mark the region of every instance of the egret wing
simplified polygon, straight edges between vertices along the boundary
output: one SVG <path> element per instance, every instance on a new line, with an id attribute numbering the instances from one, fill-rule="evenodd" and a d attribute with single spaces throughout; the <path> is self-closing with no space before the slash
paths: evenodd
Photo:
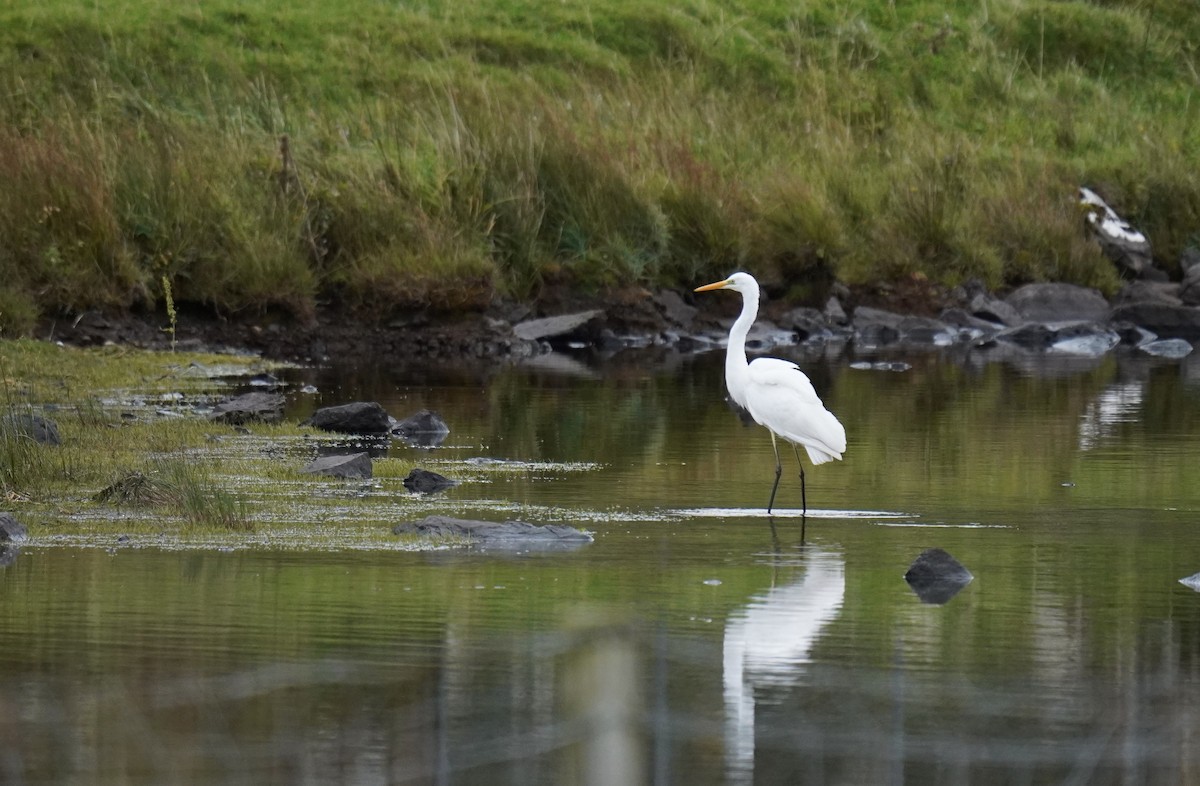
<path id="1" fill-rule="evenodd" d="M 749 365 L 749 381 L 746 387 L 747 408 L 758 423 L 791 442 L 804 446 L 814 465 L 840 458 L 846 447 L 845 429 L 835 416 L 824 407 L 807 376 L 794 363 L 774 358 L 759 358 Z"/>

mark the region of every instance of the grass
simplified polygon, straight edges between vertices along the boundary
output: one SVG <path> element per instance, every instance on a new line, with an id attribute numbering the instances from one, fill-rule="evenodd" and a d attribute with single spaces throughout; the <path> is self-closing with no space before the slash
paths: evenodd
<path id="1" fill-rule="evenodd" d="M 399 540 L 391 535 L 391 525 L 445 503 L 411 496 L 401 482 L 414 465 L 410 461 L 385 457 L 374 460 L 374 480 L 368 484 L 311 476 L 301 471 L 321 445 L 343 443 L 346 437 L 314 432 L 293 422 L 249 425 L 249 432 L 203 418 L 194 408 L 229 394 L 229 380 L 271 368 L 256 358 L 104 348 L 71 348 L 30 340 L 0 340 L 0 491 L 4 504 L 37 538 L 56 537 L 92 544 L 109 543 L 122 534 L 135 543 L 247 545 L 261 543 L 343 546 L 352 542 L 374 547 L 417 548 L 419 539 Z M 57 423 L 61 445 L 42 445 L 7 427 L 9 415 L 41 415 Z"/>
<path id="2" fill-rule="evenodd" d="M 834 279 L 864 284 L 918 274 L 945 285 L 976 277 L 996 288 L 1052 278 L 1115 290 L 1116 274 L 1085 237 L 1073 201 L 1078 184 L 1093 186 L 1152 239 L 1158 263 L 1172 272 L 1200 226 L 1197 107 L 1199 17 L 1166 0 L 913 2 L 822 0 L 802 6 L 770 0 L 692 1 L 664 8 L 613 0 L 581 6 L 510 1 L 479 6 L 434 2 L 408 7 L 364 2 L 278 6 L 257 0 L 175 4 L 132 0 L 96 7 L 54 1 L 10 3 L 0 14 L 0 273 L 9 285 L 0 297 L 0 331 L 25 334 L 39 316 L 78 311 L 198 303 L 222 313 L 280 311 L 305 319 L 325 305 L 381 316 L 401 309 L 482 309 L 497 295 L 529 297 L 551 282 L 589 291 L 630 284 L 687 286 L 746 266 L 775 292 L 813 299 Z"/>

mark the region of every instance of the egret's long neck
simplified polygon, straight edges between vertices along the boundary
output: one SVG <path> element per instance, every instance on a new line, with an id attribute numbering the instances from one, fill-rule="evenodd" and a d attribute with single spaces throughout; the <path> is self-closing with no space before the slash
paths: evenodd
<path id="1" fill-rule="evenodd" d="M 749 371 L 745 348 L 746 337 L 757 315 L 759 304 L 759 291 L 756 289 L 742 293 L 743 306 L 740 314 L 730 330 L 725 366 L 727 387 L 734 401 L 743 407 L 747 407 L 743 392 Z"/>

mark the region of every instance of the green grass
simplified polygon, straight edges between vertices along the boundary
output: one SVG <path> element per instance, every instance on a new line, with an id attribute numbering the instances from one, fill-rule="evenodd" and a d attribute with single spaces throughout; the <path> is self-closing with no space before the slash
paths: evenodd
<path id="1" fill-rule="evenodd" d="M 431 2 L 409 7 L 371 2 L 274 4 L 253 0 L 174 4 L 141 0 L 91 6 L 54 1 L 10 3 L 0 14 L 0 272 L 8 285 L 0 300 L 0 330 L 19 335 L 41 314 L 165 304 L 164 275 L 178 303 L 200 303 L 219 311 L 283 311 L 305 319 L 324 303 L 381 316 L 400 308 L 477 309 L 499 294 L 530 296 L 552 281 L 587 291 L 629 284 L 687 286 L 746 266 L 776 291 L 813 298 L 834 278 L 861 284 L 918 274 L 948 285 L 976 276 L 994 288 L 1053 278 L 1114 290 L 1116 275 L 1085 237 L 1073 201 L 1077 185 L 1090 184 L 1151 237 L 1159 264 L 1170 270 L 1200 230 L 1199 14 L 1167 0 L 914 2 L 863 0 L 688 2 L 667 8 L 616 0 L 588 4 Z"/>

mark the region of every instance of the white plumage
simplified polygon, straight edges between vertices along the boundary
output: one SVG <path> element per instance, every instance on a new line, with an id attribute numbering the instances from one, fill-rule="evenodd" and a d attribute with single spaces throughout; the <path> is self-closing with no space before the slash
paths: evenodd
<path id="1" fill-rule="evenodd" d="M 807 377 L 795 363 L 775 358 L 758 358 L 748 364 L 745 352 L 745 339 L 758 313 L 760 294 L 758 283 L 751 275 L 739 272 L 722 281 L 697 288 L 699 292 L 725 288 L 740 292 L 743 298 L 743 309 L 730 330 L 725 367 L 726 385 L 733 400 L 749 412 L 756 422 L 770 430 L 777 460 L 776 477 L 767 511 L 772 508 L 782 469 L 775 440 L 776 434 L 795 445 L 803 446 L 814 465 L 841 458 L 846 448 L 845 429 L 835 416 L 825 408 Z M 802 500 L 805 496 L 803 467 L 801 464 Z"/>

